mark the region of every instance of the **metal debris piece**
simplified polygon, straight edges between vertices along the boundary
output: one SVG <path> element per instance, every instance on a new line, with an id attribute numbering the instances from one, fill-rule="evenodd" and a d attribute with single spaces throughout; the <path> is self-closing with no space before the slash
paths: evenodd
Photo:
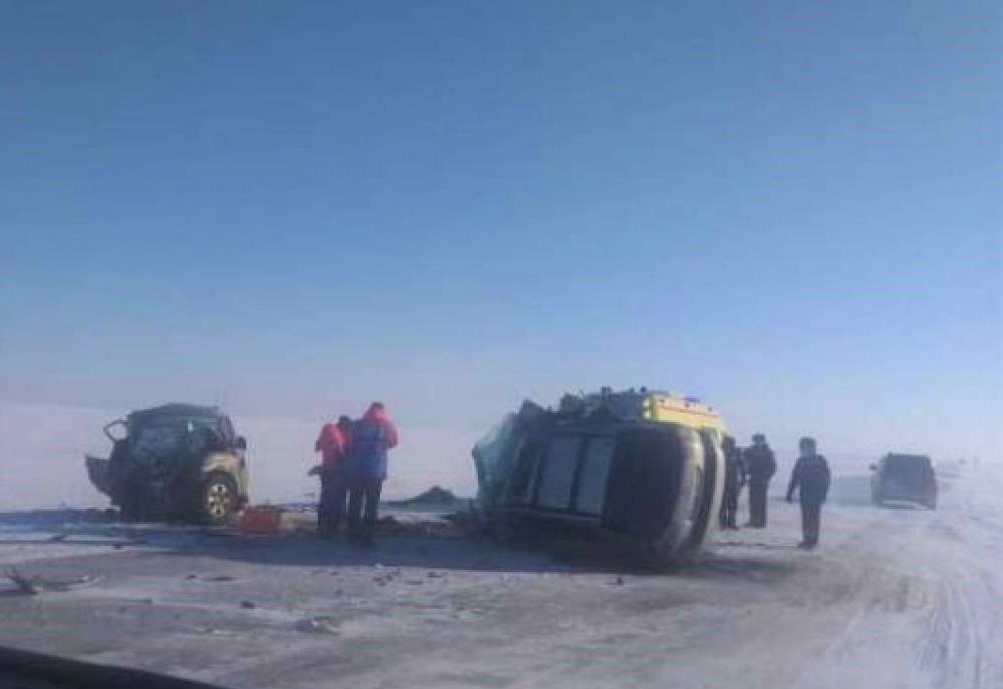
<path id="1" fill-rule="evenodd" d="M 295 625 L 295 629 L 300 632 L 318 634 L 338 634 L 337 624 L 332 618 L 324 616 L 300 619 Z"/>
<path id="2" fill-rule="evenodd" d="M 15 585 L 16 591 L 28 595 L 37 595 L 44 592 L 64 592 L 97 583 L 101 579 L 87 575 L 67 581 L 59 581 L 47 580 L 40 577 L 31 577 L 24 575 L 14 567 L 4 571 L 4 576 Z"/>

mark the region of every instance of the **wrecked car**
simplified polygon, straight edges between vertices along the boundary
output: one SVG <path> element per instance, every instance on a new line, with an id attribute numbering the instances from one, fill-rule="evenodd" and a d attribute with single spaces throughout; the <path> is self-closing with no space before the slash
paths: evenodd
<path id="1" fill-rule="evenodd" d="M 722 419 L 713 408 L 694 399 L 641 389 L 615 393 L 606 387 L 598 393 L 565 396 L 555 411 L 527 401 L 472 449 L 478 481 L 477 506 L 488 530 L 499 534 L 512 533 L 535 523 L 548 522 L 620 537 L 640 547 L 646 558 L 660 565 L 679 561 L 696 552 L 714 527 L 723 491 L 724 457 L 721 445 L 726 430 Z"/>
<path id="2" fill-rule="evenodd" d="M 112 451 L 108 459 L 86 456 L 86 466 L 91 482 L 117 506 L 124 520 L 176 520 L 214 524 L 224 523 L 248 501 L 248 471 L 245 439 L 235 434 L 231 419 L 216 408 L 184 404 L 169 404 L 132 412 L 126 418 L 113 421 L 104 427 L 104 433 L 112 443 Z"/>

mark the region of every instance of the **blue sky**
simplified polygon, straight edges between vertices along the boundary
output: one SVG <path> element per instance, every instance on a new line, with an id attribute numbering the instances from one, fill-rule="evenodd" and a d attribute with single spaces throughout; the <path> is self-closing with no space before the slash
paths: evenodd
<path id="1" fill-rule="evenodd" d="M 864 453 L 905 446 L 945 453 L 999 454 L 1003 376 L 1001 253 L 1003 151 L 1003 8 L 996 2 L 464 3 L 0 2 L 0 398 L 120 407 L 177 399 L 223 402 L 239 413 L 314 418 L 383 398 L 405 425 L 479 429 L 527 395 L 551 400 L 567 389 L 647 384 L 699 395 L 719 405 L 740 434 L 762 429 L 787 443 L 807 431 L 831 448 Z"/>

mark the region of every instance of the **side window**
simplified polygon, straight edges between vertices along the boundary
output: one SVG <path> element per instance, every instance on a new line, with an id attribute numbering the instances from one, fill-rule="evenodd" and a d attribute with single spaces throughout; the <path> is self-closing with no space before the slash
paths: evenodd
<path id="1" fill-rule="evenodd" d="M 614 437 L 595 436 L 589 439 L 579 480 L 576 507 L 579 512 L 592 515 L 601 515 L 604 508 L 607 480 L 612 464 L 616 442 Z"/>
<path id="2" fill-rule="evenodd" d="M 582 440 L 581 436 L 559 436 L 551 440 L 540 475 L 537 496 L 537 506 L 558 509 L 568 509 L 571 504 L 571 493 Z"/>
<path id="3" fill-rule="evenodd" d="M 543 439 L 538 437 L 529 437 L 524 439 L 518 451 L 515 467 L 511 476 L 508 493 L 509 499 L 513 502 L 527 502 L 531 493 L 532 481 L 543 445 Z"/>

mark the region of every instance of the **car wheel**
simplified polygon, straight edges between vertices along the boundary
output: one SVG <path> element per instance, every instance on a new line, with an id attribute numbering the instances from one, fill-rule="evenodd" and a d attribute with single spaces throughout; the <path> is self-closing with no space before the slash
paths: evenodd
<path id="1" fill-rule="evenodd" d="M 218 525 L 228 522 L 236 510 L 239 498 L 236 482 L 230 476 L 220 473 L 215 473 L 210 475 L 204 484 L 201 499 L 201 511 L 204 519 L 208 524 Z"/>

